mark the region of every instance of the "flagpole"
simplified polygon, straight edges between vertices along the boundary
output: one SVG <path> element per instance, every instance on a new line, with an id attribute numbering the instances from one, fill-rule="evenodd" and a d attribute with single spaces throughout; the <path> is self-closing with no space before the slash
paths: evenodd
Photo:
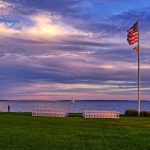
<path id="1" fill-rule="evenodd" d="M 136 23 L 134 23 L 132 27 L 130 27 L 128 31 L 127 40 L 130 46 L 131 45 L 137 43 L 137 46 L 133 49 L 135 49 L 137 53 L 138 68 L 137 72 L 138 70 L 138 86 L 137 90 L 138 94 L 137 93 L 138 97 L 138 116 L 140 116 L 141 111 L 140 100 L 141 102 L 140 97 L 140 42 L 139 27 L 139 19 L 138 17 Z"/>
<path id="2" fill-rule="evenodd" d="M 140 41 L 139 40 L 140 40 L 138 35 L 138 115 L 139 117 L 140 115 L 141 110 L 140 101 Z M 138 20 L 138 27 L 139 25 L 139 18 Z M 138 29 L 138 34 L 139 32 L 139 27 Z"/>

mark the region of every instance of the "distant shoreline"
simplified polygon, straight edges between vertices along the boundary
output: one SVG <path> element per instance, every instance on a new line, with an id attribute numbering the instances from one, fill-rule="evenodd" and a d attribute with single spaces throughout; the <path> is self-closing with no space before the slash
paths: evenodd
<path id="1" fill-rule="evenodd" d="M 35 101 L 40 102 L 38 101 L 47 102 L 58 102 L 62 101 L 60 102 L 67 101 L 72 101 L 70 100 L 0 100 L 0 102 L 7 101 L 13 101 L 17 102 L 15 101 L 24 102 L 37 102 Z M 76 102 L 79 101 L 138 101 L 136 100 L 75 100 Z M 142 101 L 146 101 L 150 102 L 150 100 L 140 100 Z"/>

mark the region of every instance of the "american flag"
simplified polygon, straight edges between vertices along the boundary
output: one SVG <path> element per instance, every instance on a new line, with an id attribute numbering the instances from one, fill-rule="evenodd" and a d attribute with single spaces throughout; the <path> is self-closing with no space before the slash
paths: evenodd
<path id="1" fill-rule="evenodd" d="M 130 30 L 126 31 L 128 32 L 127 39 L 127 40 L 130 46 L 131 45 L 139 42 L 139 29 L 138 20 L 135 24 L 134 22 L 134 25 L 128 29 Z"/>

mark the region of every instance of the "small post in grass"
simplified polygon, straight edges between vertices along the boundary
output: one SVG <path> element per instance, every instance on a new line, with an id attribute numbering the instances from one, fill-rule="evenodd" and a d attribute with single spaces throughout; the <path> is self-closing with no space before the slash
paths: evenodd
<path id="1" fill-rule="evenodd" d="M 10 112 L 10 105 L 8 105 L 8 112 Z"/>

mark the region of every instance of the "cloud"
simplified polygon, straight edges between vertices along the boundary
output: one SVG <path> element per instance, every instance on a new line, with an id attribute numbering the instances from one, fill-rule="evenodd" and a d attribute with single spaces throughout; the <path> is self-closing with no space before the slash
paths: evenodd
<path id="1" fill-rule="evenodd" d="M 50 13 L 42 12 L 39 14 L 33 15 L 28 18 L 22 18 L 22 20 L 18 20 L 16 21 L 12 20 L 10 21 L 6 19 L 1 20 L 1 27 L 0 34 L 10 34 L 11 37 L 13 33 L 19 37 L 34 38 L 38 39 L 37 38 L 43 39 L 41 38 L 47 39 L 53 37 L 53 38 L 55 37 L 60 38 L 58 37 L 73 36 L 89 36 L 93 33 L 87 32 L 85 32 L 81 30 L 77 29 L 62 22 L 61 17 L 62 16 L 53 15 Z M 27 25 L 26 21 L 30 22 Z"/>
<path id="2" fill-rule="evenodd" d="M 0 17 L 8 17 L 11 13 L 11 12 L 13 9 L 13 5 L 5 1 L 0 1 Z"/>
<path id="3" fill-rule="evenodd" d="M 15 35 L 19 33 L 19 31 L 12 29 L 6 26 L 4 23 L 0 23 L 0 35 L 7 36 L 11 36 Z"/>
<path id="4" fill-rule="evenodd" d="M 57 37 L 73 35 L 71 36 L 84 36 L 88 35 L 88 32 L 84 32 L 80 30 L 78 30 L 62 22 L 61 23 L 61 18 L 60 16 L 56 16 L 49 14 L 42 14 L 44 15 L 39 14 L 39 15 L 32 16 L 31 19 L 33 22 L 33 27 L 29 27 L 28 29 L 23 32 L 32 36 L 48 37 L 53 37 L 57 36 Z"/>
<path id="5" fill-rule="evenodd" d="M 112 1 L 101 1 L 70 0 L 66 1 L 60 0 L 42 2 L 39 0 L 23 0 L 8 0 L 0 2 L 0 8 L 7 8 L 5 13 L 11 13 L 11 17 L 3 15 L 2 11 L 0 12 L 1 16 L 0 21 L 0 71 L 0 90 L 1 88 L 0 97 L 8 99 L 57 99 L 60 95 L 60 99 L 69 98 L 73 95 L 77 95 L 80 99 L 94 98 L 98 99 L 101 98 L 108 99 L 114 97 L 119 99 L 123 95 L 124 100 L 130 93 L 133 100 L 136 94 L 137 68 L 137 57 L 135 51 L 127 45 L 126 38 L 126 31 L 131 24 L 135 21 L 133 16 L 138 12 L 141 16 L 146 13 L 145 18 L 148 18 L 146 22 L 141 21 L 141 25 L 143 28 L 141 34 L 141 77 L 142 93 L 147 94 L 149 89 L 149 78 L 150 74 L 149 65 L 150 60 L 149 57 L 149 22 L 148 20 L 149 16 L 148 9 L 143 8 L 143 11 L 129 9 L 128 8 L 121 10 L 117 8 L 116 14 L 112 11 Z M 120 6 L 121 4 L 116 0 L 113 4 Z M 104 8 L 110 9 L 109 15 Z M 146 29 L 146 34 L 143 30 Z M 102 15 L 106 12 L 104 16 Z"/>

